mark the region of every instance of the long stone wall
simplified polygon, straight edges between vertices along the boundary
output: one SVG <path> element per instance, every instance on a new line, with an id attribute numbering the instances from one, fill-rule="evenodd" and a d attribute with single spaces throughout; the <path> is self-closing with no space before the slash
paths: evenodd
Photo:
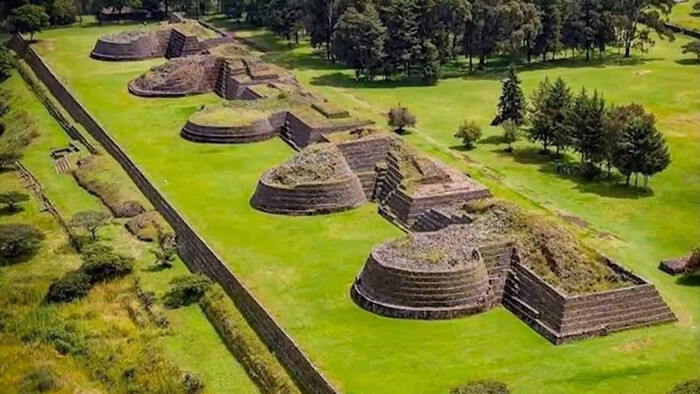
<path id="1" fill-rule="evenodd" d="M 148 180 L 144 174 L 117 144 L 59 81 L 52 72 L 20 36 L 14 35 L 10 41 L 10 48 L 23 57 L 38 77 L 48 88 L 54 96 L 76 121 L 82 124 L 93 137 L 102 144 L 105 150 L 116 159 L 140 190 L 176 231 L 180 256 L 191 271 L 205 273 L 222 286 L 255 331 L 290 373 L 302 391 L 310 393 L 334 393 L 338 392 L 304 354 L 295 342 L 273 318 L 249 290 L 240 282 L 229 268 Z"/>

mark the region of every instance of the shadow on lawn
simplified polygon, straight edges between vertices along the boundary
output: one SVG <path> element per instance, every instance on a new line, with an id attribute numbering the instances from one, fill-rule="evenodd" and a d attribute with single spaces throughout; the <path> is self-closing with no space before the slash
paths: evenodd
<path id="1" fill-rule="evenodd" d="M 681 276 L 676 279 L 676 284 L 684 286 L 686 286 L 696 287 L 700 286 L 700 274 L 696 273 L 692 274 L 686 274 Z"/>
<path id="2" fill-rule="evenodd" d="M 614 172 L 608 180 L 605 174 L 601 174 L 601 176 L 591 180 L 577 173 L 564 173 L 559 170 L 560 164 L 573 163 L 574 161 L 573 157 L 565 153 L 558 158 L 553 157 L 551 153 L 545 153 L 538 147 L 530 147 L 519 148 L 511 152 L 506 152 L 500 149 L 495 149 L 491 151 L 505 157 L 509 157 L 514 161 L 521 164 L 530 165 L 538 165 L 540 172 L 553 175 L 576 183 L 576 189 L 582 192 L 596 194 L 600 196 L 621 199 L 636 199 L 650 197 L 654 195 L 654 190 L 637 187 L 624 185 L 624 177 Z"/>
<path id="3" fill-rule="evenodd" d="M 311 85 L 347 88 L 392 88 L 426 86 L 421 80 L 419 70 L 414 70 L 411 77 L 400 75 L 394 76 L 388 80 L 381 76 L 377 77 L 374 81 L 355 80 L 353 73 L 347 72 L 347 68 L 340 64 L 332 64 L 315 55 L 307 53 L 303 54 L 292 54 L 293 58 L 290 59 L 289 55 L 269 60 L 287 68 L 301 68 L 321 70 L 326 69 L 334 69 L 339 71 L 316 76 L 311 79 Z M 631 66 L 643 64 L 650 61 L 660 60 L 660 58 L 631 57 L 625 58 L 616 54 L 600 59 L 593 59 L 587 62 L 580 59 L 562 59 L 544 62 L 515 63 L 519 71 L 533 71 L 557 68 L 604 68 L 610 66 Z M 443 67 L 443 75 L 441 80 L 459 78 L 469 81 L 498 81 L 502 80 L 509 65 L 513 63 L 513 59 L 493 59 L 488 65 L 488 69 L 469 74 L 468 64 L 461 59 L 447 62 Z M 313 60 L 301 58 L 312 58 Z"/>
<path id="4" fill-rule="evenodd" d="M 5 216 L 9 216 L 14 215 L 20 213 L 24 211 L 24 208 L 21 206 L 17 206 L 12 210 L 10 210 L 9 207 L 4 207 L 0 209 L 0 217 Z"/>
<path id="5" fill-rule="evenodd" d="M 687 65 L 700 65 L 700 59 L 694 58 L 696 59 L 688 58 L 684 58 L 686 59 L 675 60 L 675 63 L 686 66 Z"/>

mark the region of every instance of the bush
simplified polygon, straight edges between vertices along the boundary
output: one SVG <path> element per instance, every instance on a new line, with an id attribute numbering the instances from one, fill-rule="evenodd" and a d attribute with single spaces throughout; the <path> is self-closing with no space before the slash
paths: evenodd
<path id="1" fill-rule="evenodd" d="M 482 380 L 480 381 L 473 381 L 454 388 L 449 392 L 452 394 L 507 394 L 511 392 L 504 383 L 490 380 Z"/>
<path id="2" fill-rule="evenodd" d="M 182 384 L 184 389 L 186 393 L 190 394 L 194 394 L 199 393 L 203 391 L 205 386 L 203 381 L 198 378 L 190 373 L 186 373 L 183 378 Z"/>
<path id="3" fill-rule="evenodd" d="M 0 193 L 0 204 L 4 204 L 10 212 L 14 212 L 18 203 L 29 201 L 29 195 L 20 192 L 14 191 L 9 191 L 7 192 Z"/>
<path id="4" fill-rule="evenodd" d="M 31 225 L 23 224 L 6 224 L 0 226 L 0 266 L 5 262 L 32 255 L 39 249 L 41 242 L 44 238 L 43 233 Z"/>
<path id="5" fill-rule="evenodd" d="M 53 282 L 50 286 L 46 297 L 46 301 L 52 303 L 60 303 L 69 302 L 83 297 L 88 293 L 92 286 L 91 278 L 80 270 L 68 272 L 61 278 Z"/>
<path id="6" fill-rule="evenodd" d="M 85 274 L 90 278 L 91 283 L 96 283 L 126 276 L 132 272 L 133 268 L 133 259 L 116 253 L 111 247 L 99 244 L 94 244 L 83 249 L 82 254 L 84 262 L 80 269 Z"/>
<path id="7" fill-rule="evenodd" d="M 5 129 L 5 124 L 2 122 L 0 122 L 0 135 L 1 137 L 4 133 L 6 128 Z"/>
<path id="8" fill-rule="evenodd" d="M 397 133 L 402 134 L 405 127 L 414 127 L 416 123 L 416 118 L 406 107 L 402 107 L 400 104 L 398 106 L 393 108 L 389 110 L 388 115 L 388 125 Z"/>
<path id="9" fill-rule="evenodd" d="M 700 269 L 700 247 L 697 247 L 693 249 L 686 265 L 686 272 L 690 273 L 694 272 L 699 269 Z"/>
<path id="10" fill-rule="evenodd" d="M 0 81 L 1 81 L 9 77 L 13 66 L 13 61 L 8 49 L 4 45 L 0 45 Z M 0 116 L 4 114 L 0 111 Z"/>
<path id="11" fill-rule="evenodd" d="M 78 15 L 78 11 L 75 3 L 71 0 L 54 0 L 53 4 L 51 7 L 50 13 L 51 25 L 68 25 L 74 23 L 76 20 Z"/>
<path id="12" fill-rule="evenodd" d="M 212 283 L 206 276 L 190 274 L 174 278 L 171 282 L 172 287 L 164 297 L 164 302 L 167 308 L 176 308 L 192 304 L 200 299 L 207 289 L 211 287 Z"/>
<path id="13" fill-rule="evenodd" d="M 31 372 L 25 375 L 22 380 L 22 392 L 47 392 L 56 390 L 60 388 L 60 383 L 55 374 L 50 367 L 46 365 L 43 365 L 36 368 Z"/>
<path id="14" fill-rule="evenodd" d="M 465 147 L 469 148 L 473 147 L 474 143 L 480 139 L 482 135 L 482 129 L 476 122 L 472 121 L 464 120 L 459 126 L 457 131 L 455 135 L 456 138 L 461 138 Z"/>
<path id="15" fill-rule="evenodd" d="M 675 386 L 668 394 L 695 394 L 700 393 L 700 379 L 695 379 L 693 380 L 689 380 L 681 383 Z"/>
<path id="16" fill-rule="evenodd" d="M 299 392 L 293 382 L 282 366 L 259 338 L 236 308 L 231 299 L 227 297 L 220 286 L 216 287 L 206 292 L 200 301 L 200 307 L 224 343 L 262 392 L 283 394 Z"/>

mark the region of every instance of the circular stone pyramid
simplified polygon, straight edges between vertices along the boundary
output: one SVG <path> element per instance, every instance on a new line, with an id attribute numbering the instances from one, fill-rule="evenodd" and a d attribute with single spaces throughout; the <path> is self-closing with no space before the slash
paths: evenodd
<path id="1" fill-rule="evenodd" d="M 443 232 L 413 234 L 401 239 L 381 244 L 373 249 L 351 289 L 351 297 L 362 308 L 377 314 L 398 318 L 427 319 L 448 319 L 477 313 L 491 308 L 494 304 L 494 297 L 490 287 L 488 272 L 478 251 L 464 244 L 460 244 Z"/>
<path id="2" fill-rule="evenodd" d="M 344 211 L 355 208 L 366 202 L 366 198 L 359 180 L 351 170 L 342 155 L 335 146 L 327 144 L 318 144 L 307 147 L 287 162 L 266 172 L 260 179 L 256 190 L 251 200 L 251 205 L 258 210 L 270 213 L 290 215 L 306 215 L 325 214 Z"/>

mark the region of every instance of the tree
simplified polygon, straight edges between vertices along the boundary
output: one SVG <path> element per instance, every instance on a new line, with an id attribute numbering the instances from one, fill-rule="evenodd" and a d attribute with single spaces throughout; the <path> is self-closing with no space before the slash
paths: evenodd
<path id="1" fill-rule="evenodd" d="M 696 55 L 697 59 L 700 60 L 700 40 L 696 39 L 696 40 L 690 42 L 682 46 L 682 53 L 685 54 L 691 53 Z M 0 75 L 2 75 L 1 69 L 1 65 L 0 67 Z M 0 63 L 1 64 L 1 60 Z"/>
<path id="2" fill-rule="evenodd" d="M 648 178 L 665 169 L 670 163 L 670 155 L 664 139 L 660 132 L 655 128 L 655 116 L 646 113 L 641 105 L 634 104 L 623 107 L 616 107 L 615 112 L 619 111 L 617 115 L 623 127 L 614 160 L 614 165 L 626 178 L 626 184 L 629 186 L 631 175 L 635 174 L 635 186 L 638 186 L 638 175 L 642 174 L 644 178 L 644 188 L 648 187 Z"/>
<path id="3" fill-rule="evenodd" d="M 387 6 L 380 7 L 380 17 L 387 30 L 387 36 L 384 48 L 385 50 L 385 58 L 383 61 L 383 69 L 385 74 L 391 74 L 402 68 L 407 75 L 410 75 L 410 68 L 415 56 L 416 49 L 421 44 L 418 40 L 418 17 L 416 4 L 416 0 L 390 0 Z"/>
<path id="4" fill-rule="evenodd" d="M 541 23 L 542 27 L 535 39 L 535 52 L 541 54 L 543 62 L 547 57 L 547 53 L 552 53 L 552 57 L 560 49 L 561 44 L 563 24 L 561 0 L 537 0 L 536 4 L 541 16 Z"/>
<path id="5" fill-rule="evenodd" d="M 515 68 L 512 64 L 508 69 L 506 78 L 502 83 L 502 91 L 498 105 L 498 113 L 490 125 L 498 125 L 508 120 L 512 120 L 515 124 L 519 126 L 523 124 L 525 120 L 525 112 L 527 103 L 520 86 L 521 82 L 515 71 Z"/>
<path id="6" fill-rule="evenodd" d="M 481 138 L 482 134 L 482 129 L 476 122 L 468 120 L 463 120 L 459 126 L 457 131 L 454 137 L 462 139 L 463 145 L 467 148 L 472 148 L 475 142 Z"/>
<path id="7" fill-rule="evenodd" d="M 78 10 L 75 3 L 71 0 L 54 0 L 50 10 L 50 19 L 52 25 L 68 25 L 73 23 L 76 21 L 78 14 Z"/>
<path id="8" fill-rule="evenodd" d="M 416 123 L 416 118 L 406 107 L 402 107 L 400 103 L 397 106 L 389 110 L 388 115 L 388 124 L 396 133 L 401 134 L 404 132 L 405 127 L 414 127 Z"/>
<path id="9" fill-rule="evenodd" d="M 506 152 L 513 152 L 512 143 L 517 142 L 520 137 L 520 127 L 511 120 L 507 120 L 501 124 L 503 131 L 503 141 L 509 145 L 506 149 Z"/>
<path id="10" fill-rule="evenodd" d="M 118 12 L 120 16 L 124 8 L 128 7 L 135 8 L 139 8 L 141 5 L 141 0 L 103 0 L 103 5 L 106 7 L 111 7 Z"/>
<path id="11" fill-rule="evenodd" d="M 9 77 L 13 66 L 13 60 L 11 55 L 8 49 L 4 45 L 0 45 L 0 81 L 2 81 Z"/>
<path id="12" fill-rule="evenodd" d="M 4 224 L 0 226 L 0 263 L 4 260 L 10 260 L 33 254 L 40 246 L 41 242 L 44 238 L 44 234 L 34 227 L 26 224 Z"/>
<path id="13" fill-rule="evenodd" d="M 582 161 L 597 164 L 605 159 L 604 134 L 605 106 L 605 102 L 603 98 L 596 90 L 592 96 L 589 96 L 585 89 L 582 89 L 573 102 L 572 110 L 570 112 L 570 123 L 572 134 L 572 140 L 574 149 L 580 153 Z"/>
<path id="14" fill-rule="evenodd" d="M 150 250 L 155 258 L 155 263 L 156 267 L 171 268 L 173 263 L 175 260 L 177 252 L 177 248 L 172 235 L 159 232 L 157 240 L 159 248 Z"/>
<path id="15" fill-rule="evenodd" d="M 430 85 L 436 84 L 441 75 L 441 68 L 439 60 L 439 52 L 436 46 L 430 41 L 424 41 L 421 52 L 422 53 L 421 66 L 421 74 L 422 80 L 425 84 Z"/>
<path id="16" fill-rule="evenodd" d="M 28 195 L 20 192 L 14 191 L 7 191 L 9 192 L 0 193 L 0 204 L 4 204 L 10 212 L 14 212 L 17 208 L 17 204 L 28 201 L 29 197 Z"/>
<path id="17" fill-rule="evenodd" d="M 674 39 L 673 34 L 664 24 L 666 18 L 670 13 L 672 8 L 676 0 L 619 0 L 615 2 L 616 6 L 615 13 L 615 25 L 625 49 L 625 57 L 630 57 L 631 48 L 634 47 L 644 51 L 647 45 L 653 45 L 651 34 L 652 29 L 662 38 Z"/>
<path id="18" fill-rule="evenodd" d="M 34 41 L 34 34 L 41 31 L 49 26 L 49 17 L 46 13 L 44 8 L 37 5 L 27 4 L 12 10 L 10 17 L 10 21 L 17 31 L 21 33 L 26 33 L 30 34 L 30 40 Z"/>
<path id="19" fill-rule="evenodd" d="M 625 111 L 618 110 L 618 107 L 613 106 L 613 107 L 606 111 L 603 124 L 603 155 L 607 170 L 607 178 L 610 179 L 611 175 L 611 170 L 617 153 L 619 148 L 620 138 L 624 130 L 626 119 Z"/>
<path id="20" fill-rule="evenodd" d="M 91 235 L 92 240 L 96 240 L 97 231 L 108 224 L 108 220 L 110 215 L 102 211 L 85 211 L 74 214 L 69 223 L 70 227 L 78 227 L 82 228 Z"/>
<path id="21" fill-rule="evenodd" d="M 532 125 L 529 131 L 529 139 L 534 142 L 539 142 L 543 144 L 543 151 L 547 152 L 549 144 L 557 147 L 557 155 L 559 155 L 561 150 L 566 148 L 571 143 L 570 117 L 569 113 L 571 106 L 571 93 L 569 88 L 563 80 L 559 77 L 552 85 L 546 77 L 540 84 L 538 88 L 535 92 L 532 99 L 533 108 L 531 117 L 532 121 Z"/>
<path id="22" fill-rule="evenodd" d="M 338 59 L 345 62 L 355 70 L 355 77 L 358 81 L 363 74 L 371 81 L 380 67 L 384 54 L 384 43 L 386 39 L 386 30 L 380 20 L 377 12 L 372 5 L 368 4 L 365 10 L 361 13 L 354 7 L 349 7 L 341 17 L 335 27 L 335 31 L 333 35 L 332 52 Z"/>

